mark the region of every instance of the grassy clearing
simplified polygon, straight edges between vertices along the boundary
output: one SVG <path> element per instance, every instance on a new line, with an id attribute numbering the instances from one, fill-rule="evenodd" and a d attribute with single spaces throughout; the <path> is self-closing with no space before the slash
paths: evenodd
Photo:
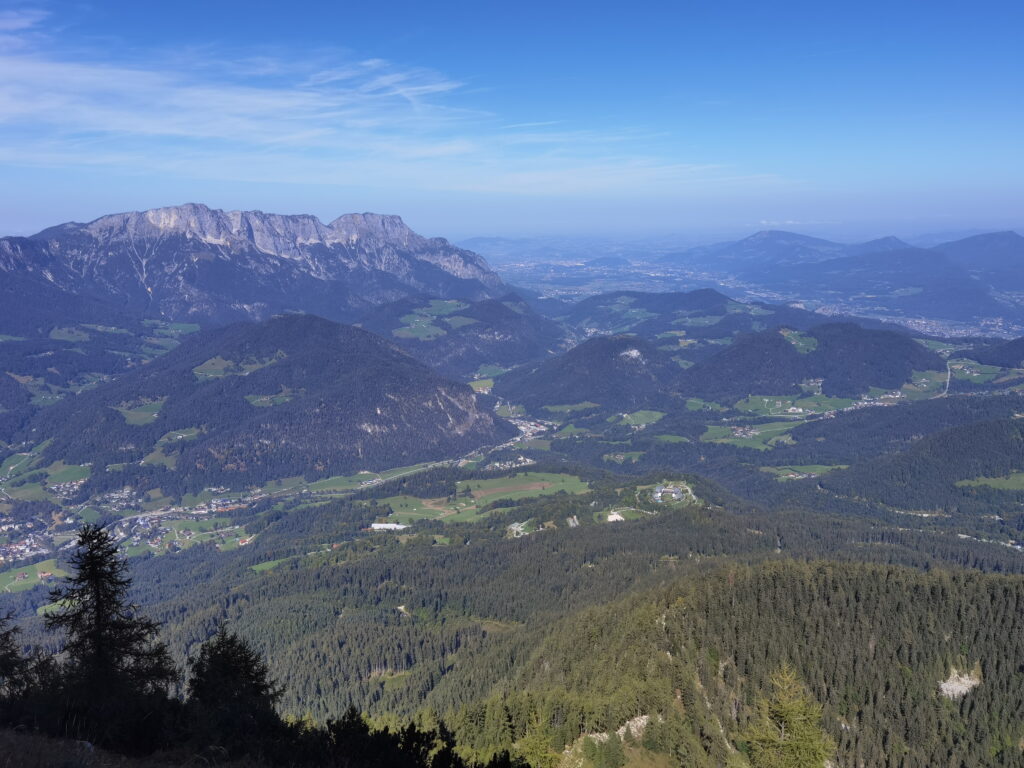
<path id="1" fill-rule="evenodd" d="M 588 401 L 584 401 L 579 403 L 558 405 L 549 405 L 543 406 L 543 409 L 552 413 L 569 413 L 594 409 L 599 407 L 599 404 Z"/>
<path id="2" fill-rule="evenodd" d="M 149 401 L 136 406 L 128 407 L 118 407 L 114 409 L 121 413 L 127 423 L 131 425 L 140 426 L 149 424 L 155 421 L 161 408 L 167 402 L 167 397 L 163 397 L 156 400 Z"/>
<path id="3" fill-rule="evenodd" d="M 949 355 L 958 350 L 967 348 L 971 345 L 963 344 L 958 344 L 944 340 L 937 340 L 918 338 L 914 339 L 928 349 L 939 354 L 945 355 Z"/>
<path id="4" fill-rule="evenodd" d="M 502 404 L 495 411 L 499 417 L 506 418 L 521 417 L 525 415 L 525 410 L 524 406 L 517 404 Z"/>
<path id="5" fill-rule="evenodd" d="M 176 468 L 177 455 L 169 455 L 165 453 L 162 447 L 157 447 L 143 458 L 142 464 L 152 466 L 163 466 L 172 470 Z"/>
<path id="6" fill-rule="evenodd" d="M 950 370 L 953 378 L 974 383 L 989 383 L 1007 370 L 997 366 L 979 364 L 972 360 L 964 359 L 950 360 Z"/>
<path id="7" fill-rule="evenodd" d="M 831 397 L 819 394 L 810 396 L 768 396 L 754 395 L 737 402 L 734 406 L 737 410 L 763 416 L 778 416 L 787 415 L 798 416 L 810 414 L 818 414 L 843 409 L 852 405 L 856 401 L 849 398 Z"/>
<path id="8" fill-rule="evenodd" d="M 903 385 L 901 389 L 905 398 L 912 400 L 926 399 L 941 394 L 945 387 L 947 379 L 947 371 L 913 371 L 910 382 Z"/>
<path id="9" fill-rule="evenodd" d="M 564 492 L 574 494 L 587 492 L 589 485 L 576 476 L 556 473 L 525 472 L 516 475 L 484 480 L 458 481 L 456 495 L 449 498 L 425 499 L 404 495 L 385 498 L 378 503 L 391 507 L 393 513 L 385 519 L 389 522 L 410 524 L 423 519 L 442 520 L 446 522 L 469 522 L 480 519 L 485 513 L 481 508 L 495 501 L 511 501 Z"/>
<path id="10" fill-rule="evenodd" d="M 13 499 L 24 501 L 47 501 L 52 500 L 42 483 L 38 482 L 32 482 L 16 487 L 6 489 L 7 494 Z"/>
<path id="11" fill-rule="evenodd" d="M 92 337 L 86 332 L 78 328 L 70 327 L 59 327 L 51 330 L 49 334 L 49 338 L 54 340 L 70 342 L 82 342 L 87 341 Z"/>
<path id="12" fill-rule="evenodd" d="M 446 335 L 446 331 L 433 323 L 430 317 L 417 314 L 402 316 L 401 320 L 407 325 L 392 331 L 392 335 L 398 338 L 407 338 L 428 341 Z"/>
<path id="13" fill-rule="evenodd" d="M 238 362 L 227 360 L 219 356 L 212 358 L 193 368 L 193 373 L 199 381 L 204 381 L 236 375 L 240 376 L 249 374 L 257 370 L 267 367 L 280 361 L 286 357 L 282 351 L 272 356 L 260 359 L 252 358 Z"/>
<path id="14" fill-rule="evenodd" d="M 966 480 L 961 480 L 955 484 L 959 487 L 976 487 L 983 486 L 1001 490 L 1019 491 L 1024 490 L 1024 472 L 1015 472 L 1008 475 L 999 477 L 982 477 Z"/>
<path id="15" fill-rule="evenodd" d="M 477 370 L 474 376 L 477 378 L 496 378 L 511 369 L 509 369 L 495 364 L 482 364 Z"/>
<path id="16" fill-rule="evenodd" d="M 36 452 L 30 453 L 20 453 L 12 455 L 6 458 L 0 466 L 0 477 L 9 477 L 14 478 L 29 471 L 36 457 Z"/>
<path id="17" fill-rule="evenodd" d="M 290 558 L 282 558 L 265 562 L 250 566 L 250 569 L 258 573 L 272 570 L 282 563 L 287 562 Z"/>
<path id="18" fill-rule="evenodd" d="M 780 332 L 796 349 L 800 354 L 808 354 L 816 349 L 818 345 L 817 339 L 801 332 L 789 329 L 781 329 Z"/>
<path id="19" fill-rule="evenodd" d="M 81 328 L 85 328 L 99 332 L 118 335 L 131 335 L 130 331 L 126 329 L 118 327 L 94 324 L 82 324 Z"/>
<path id="20" fill-rule="evenodd" d="M 91 473 L 91 467 L 82 465 L 67 465 L 62 461 L 58 461 L 46 468 L 48 484 L 53 485 L 69 482 L 74 482 L 87 479 Z"/>
<path id="21" fill-rule="evenodd" d="M 839 469 L 845 469 L 849 465 L 789 465 L 785 466 L 764 466 L 759 469 L 765 472 L 774 475 L 777 480 L 784 481 L 814 477 L 832 471 Z"/>
<path id="22" fill-rule="evenodd" d="M 272 407 L 284 404 L 291 401 L 293 397 L 289 390 L 285 389 L 277 394 L 271 395 L 246 395 L 245 400 L 255 407 Z"/>
<path id="23" fill-rule="evenodd" d="M 444 318 L 444 322 L 452 329 L 457 329 L 469 325 L 475 324 L 479 322 L 478 320 L 465 316 L 453 315 Z"/>
<path id="24" fill-rule="evenodd" d="M 535 438 L 520 443 L 520 446 L 525 450 L 542 450 L 546 451 L 551 449 L 551 440 L 547 439 Z"/>
<path id="25" fill-rule="evenodd" d="M 686 400 L 686 409 L 692 411 L 702 411 L 702 410 L 718 412 L 725 411 L 725 407 L 717 403 L 697 398 L 690 398 Z"/>
<path id="26" fill-rule="evenodd" d="M 671 322 L 675 325 L 679 325 L 692 328 L 699 327 L 709 327 L 715 325 L 724 319 L 725 315 L 694 315 L 676 318 Z"/>
<path id="27" fill-rule="evenodd" d="M 574 424 L 570 423 L 560 429 L 555 435 L 556 438 L 561 438 L 570 437 L 578 435 L 586 435 L 593 434 L 588 430 L 583 428 L 577 427 Z"/>
<path id="28" fill-rule="evenodd" d="M 442 319 L 454 329 L 477 321 L 463 317 L 457 320 L 447 317 L 467 307 L 464 302 L 453 300 L 431 300 L 429 305 L 417 308 L 411 313 L 400 318 L 404 326 L 392 331 L 393 335 L 398 338 L 410 338 L 428 341 L 446 334 L 446 330 L 437 323 Z"/>
<path id="29" fill-rule="evenodd" d="M 366 485 L 381 481 L 380 476 L 376 473 L 359 473 L 359 474 L 348 476 L 336 476 L 320 480 L 313 483 L 309 484 L 308 489 L 315 492 L 325 492 L 336 491 L 341 492 L 354 490 Z"/>
<path id="30" fill-rule="evenodd" d="M 56 560 L 50 559 L 35 564 L 8 570 L 0 573 L 0 591 L 11 593 L 24 591 L 56 579 L 62 579 L 69 574 L 57 566 Z M 49 577 L 40 578 L 40 574 L 49 573 Z"/>
<path id="31" fill-rule="evenodd" d="M 803 422 L 796 420 L 783 422 L 774 422 L 751 425 L 710 425 L 700 439 L 704 442 L 711 442 L 750 448 L 762 451 L 768 450 L 780 442 L 788 442 L 792 440 L 786 433 Z"/>
<path id="32" fill-rule="evenodd" d="M 157 441 L 157 445 L 172 444 L 181 441 L 185 441 L 195 439 L 201 433 L 201 429 L 197 427 L 184 428 L 186 429 L 174 430 L 166 433 Z"/>
<path id="33" fill-rule="evenodd" d="M 459 311 L 468 307 L 467 303 L 457 300 L 451 300 L 431 299 L 429 306 L 418 309 L 417 312 L 437 317 L 451 315 Z"/>
<path id="34" fill-rule="evenodd" d="M 598 511 L 594 513 L 594 520 L 599 523 L 628 521 L 649 518 L 651 514 L 646 514 L 641 510 L 631 507 L 618 506 L 610 509 Z"/>
<path id="35" fill-rule="evenodd" d="M 152 319 L 148 319 L 143 321 L 145 325 L 153 329 L 154 333 L 167 336 L 175 336 L 186 335 L 198 332 L 200 329 L 200 325 L 192 323 L 169 323 L 165 321 Z"/>
<path id="36" fill-rule="evenodd" d="M 471 381 L 470 384 L 471 388 L 476 392 L 481 392 L 485 393 L 490 391 L 493 388 L 494 380 L 489 378 L 477 379 Z"/>
<path id="37" fill-rule="evenodd" d="M 666 413 L 652 410 L 640 410 L 635 412 L 621 415 L 621 417 L 611 417 L 617 420 L 618 424 L 630 426 L 645 426 L 656 423 L 666 415 Z"/>
<path id="38" fill-rule="evenodd" d="M 683 443 L 690 442 L 689 438 L 682 436 L 670 434 L 655 435 L 655 440 L 659 442 L 670 443 Z"/>

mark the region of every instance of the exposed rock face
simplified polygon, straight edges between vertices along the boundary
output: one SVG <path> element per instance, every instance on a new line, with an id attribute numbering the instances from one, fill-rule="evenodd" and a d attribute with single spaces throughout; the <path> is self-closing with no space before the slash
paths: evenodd
<path id="1" fill-rule="evenodd" d="M 70 223 L 53 227 L 29 238 L 0 238 L 0 271 L 29 274 L 71 293 L 104 299 L 129 311 L 170 318 L 221 321 L 262 318 L 283 311 L 302 311 L 342 320 L 373 305 L 418 293 L 473 300 L 499 296 L 506 288 L 481 257 L 439 238 L 427 239 L 415 233 L 397 216 L 346 214 L 325 225 L 314 216 L 214 210 L 198 203 L 105 216 L 86 224 Z"/>

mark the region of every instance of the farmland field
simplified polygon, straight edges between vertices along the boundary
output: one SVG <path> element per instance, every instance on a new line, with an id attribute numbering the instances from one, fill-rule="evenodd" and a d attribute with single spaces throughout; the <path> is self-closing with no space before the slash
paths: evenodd
<path id="1" fill-rule="evenodd" d="M 578 403 L 558 405 L 549 405 L 543 406 L 544 410 L 554 413 L 569 413 L 579 411 L 588 410 L 599 407 L 599 404 L 588 401 Z"/>
<path id="2" fill-rule="evenodd" d="M 524 472 L 516 475 L 482 480 L 458 481 L 456 495 L 450 498 L 426 499 L 405 495 L 386 498 L 377 502 L 391 507 L 393 514 L 385 518 L 387 522 L 409 524 L 424 519 L 437 519 L 449 522 L 463 522 L 475 520 L 484 514 L 483 507 L 497 500 L 516 500 L 563 492 L 574 494 L 583 493 L 589 489 L 587 483 L 572 475 L 553 473 Z"/>
<path id="3" fill-rule="evenodd" d="M 700 439 L 705 442 L 714 442 L 759 450 L 768 450 L 777 443 L 791 440 L 786 432 L 803 422 L 796 420 L 784 422 L 773 422 L 760 424 L 727 426 L 723 425 L 710 425 Z"/>
<path id="4" fill-rule="evenodd" d="M 947 371 L 913 371 L 910 381 L 901 388 L 904 396 L 910 400 L 925 399 L 939 395 L 943 392 L 947 379 Z"/>
<path id="5" fill-rule="evenodd" d="M 619 417 L 611 417 L 608 421 L 614 421 L 619 424 L 630 426 L 645 426 L 655 423 L 667 415 L 663 412 L 651 410 L 640 410 L 635 412 L 623 414 Z"/>
<path id="6" fill-rule="evenodd" d="M 823 395 L 804 396 L 792 395 L 777 396 L 761 395 L 753 395 L 736 403 L 734 407 L 738 410 L 759 415 L 769 416 L 792 415 L 797 416 L 810 413 L 814 414 L 843 409 L 852 405 L 855 401 L 849 398 L 830 397 Z"/>
<path id="7" fill-rule="evenodd" d="M 129 408 L 116 408 L 116 410 L 121 413 L 127 423 L 136 426 L 140 426 L 148 424 L 154 421 L 167 398 L 163 397 L 153 401 Z"/>
<path id="8" fill-rule="evenodd" d="M 848 465 L 791 465 L 789 466 L 763 466 L 760 470 L 774 475 L 777 480 L 784 481 L 809 477 L 813 477 L 838 469 L 845 469 Z"/>
<path id="9" fill-rule="evenodd" d="M 39 573 L 50 573 L 56 579 L 62 578 L 69 574 L 57 567 L 56 560 L 50 559 L 31 565 L 0 572 L 0 592 L 16 592 L 30 589 L 45 581 L 39 579 Z"/>
<path id="10" fill-rule="evenodd" d="M 983 477 L 967 480 L 961 480 L 955 484 L 960 487 L 972 487 L 985 486 L 1001 490 L 1008 490 L 1017 491 L 1024 490 L 1024 472 L 1016 472 L 1005 476 L 991 478 L 987 477 Z"/>

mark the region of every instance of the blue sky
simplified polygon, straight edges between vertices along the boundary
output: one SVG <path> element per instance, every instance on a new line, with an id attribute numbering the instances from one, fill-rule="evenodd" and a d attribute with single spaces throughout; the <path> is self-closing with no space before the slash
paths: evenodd
<path id="1" fill-rule="evenodd" d="M 772 227 L 851 237 L 1024 225 L 1024 46 L 1020 42 L 1024 5 L 1016 2 L 634 2 L 629 4 L 516 2 L 378 3 L 123 1 L 9 3 L 0 0 L 0 233 L 27 233 L 63 220 L 87 220 L 103 213 L 195 201 L 219 207 L 314 213 L 328 220 L 343 212 L 369 210 L 401 214 L 424 234 L 451 236 L 591 233 L 704 235 Z"/>

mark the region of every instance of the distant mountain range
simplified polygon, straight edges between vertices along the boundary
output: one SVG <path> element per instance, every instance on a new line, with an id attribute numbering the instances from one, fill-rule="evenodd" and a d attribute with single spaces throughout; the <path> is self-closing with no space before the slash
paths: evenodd
<path id="1" fill-rule="evenodd" d="M 776 292 L 820 300 L 843 306 L 857 306 L 863 312 L 937 318 L 961 321 L 982 317 L 1010 316 L 1024 319 L 1024 310 L 1018 297 L 1008 296 L 1008 292 L 1024 290 L 1024 237 L 1014 232 L 1000 232 L 974 236 L 928 248 L 916 248 L 892 236 L 864 243 L 847 245 L 784 231 L 763 231 L 738 241 L 703 246 L 663 257 L 662 262 L 715 272 Z"/>
<path id="2" fill-rule="evenodd" d="M 715 288 L 742 300 L 795 304 L 836 314 L 876 318 L 915 326 L 916 330 L 940 334 L 1017 335 L 1024 327 L 1024 237 L 1013 231 L 983 233 L 942 241 L 935 238 L 908 241 L 890 235 L 863 243 L 842 243 L 792 232 L 768 230 L 737 240 L 695 245 L 660 237 L 634 241 L 591 238 L 542 238 L 519 240 L 480 238 L 467 242 L 498 264 L 502 277 L 521 291 L 530 290 L 550 303 L 541 310 L 557 313 L 553 300 L 572 300 L 624 290 L 648 293 L 690 291 L 696 288 Z"/>
<path id="3" fill-rule="evenodd" d="M 56 290 L 74 298 L 104 303 L 121 312 L 165 319 L 220 322 L 260 319 L 286 311 L 318 314 L 333 319 L 348 319 L 372 306 L 423 292 L 439 297 L 476 300 L 503 295 L 508 290 L 482 258 L 439 238 L 427 239 L 410 230 L 399 217 L 374 214 L 346 214 L 325 225 L 314 216 L 214 210 L 198 203 L 138 212 L 108 215 L 86 224 L 66 223 L 28 237 L 0 238 L 0 273 L 22 280 L 20 306 L 30 307 Z"/>

